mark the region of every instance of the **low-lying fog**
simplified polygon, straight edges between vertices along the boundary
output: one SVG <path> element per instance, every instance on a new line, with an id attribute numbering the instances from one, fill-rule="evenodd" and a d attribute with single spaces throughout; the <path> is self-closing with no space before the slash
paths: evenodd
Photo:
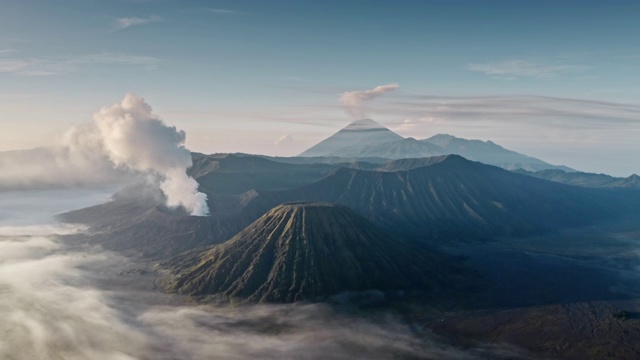
<path id="1" fill-rule="evenodd" d="M 93 247 L 71 248 L 60 242 L 57 235 L 86 231 L 82 228 L 56 223 L 53 214 L 106 201 L 113 189 L 8 191 L 0 193 L 0 352 L 1 359 L 234 359 L 257 358 L 265 359 L 432 358 L 479 359 L 513 355 L 511 348 L 482 346 L 459 350 L 440 341 L 426 329 L 406 326 L 389 315 L 379 315 L 372 319 L 339 313 L 325 305 L 261 305 L 237 307 L 187 304 L 183 299 L 164 294 L 152 288 L 154 277 L 150 264 L 136 263 L 124 257 Z"/>

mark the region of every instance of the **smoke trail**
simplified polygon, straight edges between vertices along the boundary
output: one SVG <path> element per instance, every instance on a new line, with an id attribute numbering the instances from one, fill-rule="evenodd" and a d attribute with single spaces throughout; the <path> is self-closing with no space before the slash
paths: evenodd
<path id="1" fill-rule="evenodd" d="M 205 194 L 198 192 L 198 183 L 185 172 L 192 164 L 190 152 L 184 147 L 185 132 L 167 125 L 156 115 L 152 113 L 152 108 L 143 98 L 133 94 L 127 94 L 120 103 L 105 107 L 95 114 L 93 123 L 71 128 L 65 135 L 64 143 L 71 153 L 99 153 L 108 159 L 116 169 L 149 175 L 160 183 L 160 187 L 166 198 L 166 205 L 173 208 L 183 206 L 191 215 L 200 216 L 208 215 L 207 198 Z"/>
<path id="2" fill-rule="evenodd" d="M 120 104 L 103 108 L 94 115 L 94 122 L 105 152 L 109 159 L 118 167 L 122 167 L 145 173 L 155 174 L 161 178 L 160 187 L 166 197 L 166 204 L 170 207 L 184 207 L 191 215 L 202 216 L 209 214 L 205 194 L 198 192 L 198 185 L 196 181 L 187 175 L 186 171 L 192 164 L 190 152 L 184 146 L 185 132 L 167 125 L 152 112 L 152 108 L 140 97 L 133 94 L 127 94 Z"/>
<path id="3" fill-rule="evenodd" d="M 152 113 L 152 108 L 141 97 L 128 93 L 119 104 L 103 108 L 94 114 L 93 121 L 74 126 L 67 130 L 55 146 L 30 150 L 0 153 L 0 190 L 50 188 L 108 185 L 122 185 L 141 177 L 159 186 L 166 198 L 166 205 L 170 207 L 184 207 L 191 215 L 204 216 L 208 214 L 207 198 L 205 194 L 198 192 L 198 183 L 185 172 L 192 164 L 191 153 L 184 147 L 185 132 L 167 125 L 156 115 Z"/>
<path id="4" fill-rule="evenodd" d="M 359 91 L 350 91 L 342 93 L 340 100 L 345 109 L 346 112 L 356 119 L 361 119 L 366 117 L 367 115 L 364 108 L 364 102 L 383 95 L 401 87 L 397 84 L 392 83 L 392 84 L 381 85 L 369 90 Z"/>

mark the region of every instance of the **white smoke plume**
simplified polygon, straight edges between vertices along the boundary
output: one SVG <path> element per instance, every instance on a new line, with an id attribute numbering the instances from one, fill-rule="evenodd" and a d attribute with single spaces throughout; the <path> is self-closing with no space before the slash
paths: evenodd
<path id="1" fill-rule="evenodd" d="M 342 93 L 340 97 L 340 101 L 344 107 L 345 111 L 354 118 L 359 119 L 366 118 L 367 116 L 364 104 L 368 101 L 375 98 L 398 89 L 400 86 L 392 82 L 391 84 L 381 85 L 369 90 L 359 91 L 350 91 Z"/>
<path id="2" fill-rule="evenodd" d="M 139 96 L 132 94 L 127 94 L 120 104 L 116 104 L 110 107 L 104 107 L 94 115 L 94 123 L 97 134 L 90 133 L 86 135 L 90 145 L 96 139 L 101 143 L 103 151 L 116 167 L 121 167 L 139 172 L 152 174 L 160 177 L 160 187 L 166 197 L 166 205 L 170 207 L 184 207 L 191 215 L 202 216 L 209 214 L 205 194 L 198 192 L 198 184 L 194 179 L 187 175 L 186 171 L 192 164 L 190 152 L 184 147 L 185 137 L 185 132 L 165 124 L 159 117 L 152 113 L 152 108 Z"/>
<path id="3" fill-rule="evenodd" d="M 0 153 L 0 189 L 22 189 L 68 187 L 125 183 L 135 178 L 144 177 L 159 185 L 166 198 L 166 205 L 173 208 L 182 207 L 192 215 L 203 216 L 208 214 L 207 198 L 205 194 L 198 192 L 198 183 L 185 172 L 192 164 L 190 152 L 184 147 L 185 137 L 184 132 L 166 124 L 155 114 L 144 99 L 134 94 L 127 94 L 119 104 L 103 108 L 94 114 L 93 121 L 70 128 L 55 147 Z"/>

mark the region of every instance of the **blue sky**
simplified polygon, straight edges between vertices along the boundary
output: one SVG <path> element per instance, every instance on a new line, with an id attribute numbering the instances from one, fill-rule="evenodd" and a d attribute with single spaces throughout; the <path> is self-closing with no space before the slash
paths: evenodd
<path id="1" fill-rule="evenodd" d="M 230 151 L 290 155 L 298 153 L 352 121 L 338 100 L 343 92 L 371 89 L 384 84 L 400 84 L 398 89 L 364 103 L 364 113 L 405 136 L 421 138 L 444 132 L 459 136 L 494 141 L 512 149 L 549 161 L 588 171 L 625 175 L 640 172 L 640 41 L 640 3 L 629 1 L 350 1 L 89 1 L 0 1 L 0 151 L 49 144 L 70 125 L 88 121 L 98 108 L 117 102 L 129 91 L 144 97 L 165 121 L 187 131 L 187 144 L 192 150 L 205 152 Z"/>

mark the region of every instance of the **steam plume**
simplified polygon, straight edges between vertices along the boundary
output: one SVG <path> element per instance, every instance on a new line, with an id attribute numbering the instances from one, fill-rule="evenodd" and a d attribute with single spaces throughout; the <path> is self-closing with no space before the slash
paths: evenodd
<path id="1" fill-rule="evenodd" d="M 183 207 L 192 215 L 203 216 L 208 214 L 206 194 L 198 192 L 198 183 L 185 172 L 192 164 L 189 150 L 184 147 L 185 133 L 165 124 L 158 116 L 152 113 L 152 108 L 140 97 L 133 94 L 127 94 L 121 103 L 106 107 L 94 114 L 94 121 L 71 127 L 55 146 L 22 151 L 0 153 L 0 190 L 69 187 L 107 185 L 123 185 L 141 176 L 159 186 L 166 198 L 166 205 L 170 207 Z"/>
<path id="2" fill-rule="evenodd" d="M 369 90 L 359 91 L 350 91 L 342 93 L 340 100 L 345 109 L 348 114 L 357 119 L 365 118 L 367 115 L 364 107 L 364 103 L 374 98 L 378 97 L 395 90 L 400 87 L 398 84 L 392 83 L 391 84 L 381 85 Z"/>
<path id="3" fill-rule="evenodd" d="M 104 150 L 111 161 L 118 167 L 123 167 L 146 173 L 152 173 L 161 177 L 161 189 L 167 198 L 166 202 L 168 207 L 175 207 L 182 206 L 193 215 L 199 216 L 208 215 L 208 208 L 206 202 L 206 195 L 197 191 L 198 185 L 196 181 L 187 175 L 186 171 L 192 164 L 190 152 L 184 147 L 185 132 L 167 125 L 153 113 L 151 107 L 140 97 L 133 94 L 127 94 L 120 104 L 103 108 L 94 115 L 94 121 L 101 138 Z"/>
<path id="4" fill-rule="evenodd" d="M 102 152 L 116 168 L 152 175 L 159 180 L 161 189 L 166 197 L 166 205 L 170 207 L 184 207 L 191 215 L 202 216 L 209 214 L 205 194 L 198 192 L 198 183 L 185 172 L 192 164 L 190 153 L 184 146 L 185 132 L 165 124 L 157 115 L 152 113 L 152 108 L 140 97 L 134 94 L 127 94 L 120 104 L 102 108 L 99 112 L 94 114 L 94 123 L 72 129 L 65 135 L 65 142 L 69 148 L 95 152 Z"/>

